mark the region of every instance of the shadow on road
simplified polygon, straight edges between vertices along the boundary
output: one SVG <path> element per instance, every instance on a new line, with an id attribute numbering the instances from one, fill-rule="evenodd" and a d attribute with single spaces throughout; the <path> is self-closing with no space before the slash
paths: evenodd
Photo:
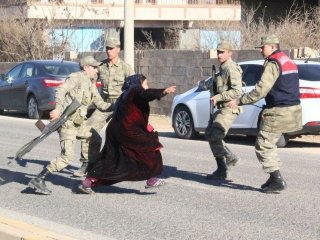
<path id="1" fill-rule="evenodd" d="M 115 186 L 99 186 L 92 189 L 97 193 L 104 193 L 121 194 L 129 194 L 146 195 L 153 195 L 157 193 L 155 192 L 147 192 L 134 189 L 123 188 Z M 144 182 L 141 183 L 144 184 Z"/>
<path id="2" fill-rule="evenodd" d="M 175 177 L 196 182 L 213 186 L 249 191 L 260 191 L 260 189 L 240 184 L 234 183 L 232 181 L 226 180 L 215 181 L 211 180 L 206 180 L 204 173 L 191 172 L 187 171 L 179 170 L 175 167 L 165 166 L 162 176 L 160 176 L 164 178 Z M 27 187 L 20 192 L 26 194 L 39 194 L 34 190 L 28 187 L 28 184 L 31 179 L 36 176 L 28 173 L 16 171 L 13 169 L 0 169 L 0 186 L 6 184 L 13 182 L 19 183 Z M 62 186 L 69 189 L 73 193 L 78 193 L 77 187 L 81 182 L 81 178 L 73 178 L 69 176 L 64 176 L 59 173 L 54 173 L 49 176 L 47 181 L 54 185 Z M 99 186 L 94 188 L 94 191 L 98 193 L 130 194 L 147 195 L 157 194 L 154 192 L 149 192 L 141 191 L 136 189 L 132 189 L 120 187 L 114 185 L 112 186 Z M 54 193 L 54 189 L 50 188 Z M 142 181 L 141 184 L 145 184 Z"/>
<path id="3" fill-rule="evenodd" d="M 34 190 L 27 186 L 32 178 L 36 177 L 38 173 L 32 174 L 15 170 L 14 167 L 15 162 L 13 162 L 8 166 L 13 169 L 0 169 L 0 186 L 13 182 L 19 183 L 27 187 L 20 192 L 23 194 L 32 194 L 41 195 Z M 69 189 L 73 193 L 78 193 L 77 187 L 81 182 L 82 178 L 74 178 L 71 176 L 76 168 L 72 166 L 68 166 L 60 172 L 54 173 L 48 176 L 47 181 L 54 185 L 62 186 Z M 95 192 L 100 193 L 130 194 L 147 195 L 157 194 L 154 192 L 147 192 L 134 189 L 126 188 L 115 186 L 107 186 L 102 185 L 95 188 L 94 189 Z M 45 166 L 50 162 L 47 161 L 26 159 L 27 162 Z M 51 186 L 49 189 L 54 191 Z M 63 174 L 67 174 L 67 176 L 61 175 Z M 140 183 L 144 185 L 144 182 Z"/>
<path id="4" fill-rule="evenodd" d="M 252 191 L 261 191 L 260 189 L 249 186 L 244 185 L 235 183 L 230 180 L 207 180 L 205 176 L 207 175 L 205 173 L 193 172 L 189 171 L 179 170 L 175 167 L 169 166 L 164 166 L 164 168 L 163 172 L 161 176 L 164 178 L 172 177 L 172 176 L 186 180 L 194 181 L 199 183 L 213 186 L 224 187 L 241 190 Z"/>

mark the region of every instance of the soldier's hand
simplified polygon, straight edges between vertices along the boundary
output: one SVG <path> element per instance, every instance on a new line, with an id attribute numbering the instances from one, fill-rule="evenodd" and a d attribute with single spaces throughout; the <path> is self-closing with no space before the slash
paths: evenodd
<path id="1" fill-rule="evenodd" d="M 57 119 L 57 117 L 58 119 L 60 115 L 60 111 L 57 109 L 55 109 L 51 111 L 50 114 L 50 121 L 53 121 Z"/>
<path id="2" fill-rule="evenodd" d="M 232 99 L 234 100 L 229 101 L 228 106 L 232 108 L 237 108 L 238 107 L 238 103 L 237 99 Z"/>
<path id="3" fill-rule="evenodd" d="M 164 90 L 164 94 L 174 93 L 176 90 L 176 85 L 171 86 L 169 87 Z"/>
<path id="4" fill-rule="evenodd" d="M 215 106 L 217 105 L 217 100 L 215 96 L 214 95 L 211 99 L 212 105 Z"/>

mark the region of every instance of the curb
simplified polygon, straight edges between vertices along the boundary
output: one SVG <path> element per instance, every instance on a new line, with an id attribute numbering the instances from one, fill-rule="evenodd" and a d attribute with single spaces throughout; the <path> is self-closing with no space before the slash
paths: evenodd
<path id="1" fill-rule="evenodd" d="M 1 216 L 0 217 L 0 239 L 3 240 L 61 240 L 75 240 L 77 239 L 73 238 L 53 232 L 30 224 L 9 218 Z"/>

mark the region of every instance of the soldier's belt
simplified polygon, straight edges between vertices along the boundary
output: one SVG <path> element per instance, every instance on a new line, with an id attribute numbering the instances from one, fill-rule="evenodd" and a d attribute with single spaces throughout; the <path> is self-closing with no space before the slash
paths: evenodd
<path id="1" fill-rule="evenodd" d="M 115 103 L 117 99 L 115 98 L 109 98 L 105 101 L 108 103 Z"/>
<path id="2" fill-rule="evenodd" d="M 228 107 L 229 102 L 225 102 L 223 103 L 219 103 L 217 104 L 217 108 L 220 109 L 226 107 Z"/>

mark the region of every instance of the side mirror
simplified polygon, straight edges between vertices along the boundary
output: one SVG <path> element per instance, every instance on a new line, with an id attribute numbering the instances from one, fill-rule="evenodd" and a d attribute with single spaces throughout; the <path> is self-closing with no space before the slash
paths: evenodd
<path id="1" fill-rule="evenodd" d="M 198 90 L 201 91 L 206 90 L 205 81 L 206 80 L 200 80 L 202 81 L 198 81 L 197 86 L 198 86 Z"/>
<path id="2" fill-rule="evenodd" d="M 5 74 L 3 78 L 3 81 L 8 82 L 6 83 L 11 84 L 13 80 L 13 78 L 8 75 Z"/>

